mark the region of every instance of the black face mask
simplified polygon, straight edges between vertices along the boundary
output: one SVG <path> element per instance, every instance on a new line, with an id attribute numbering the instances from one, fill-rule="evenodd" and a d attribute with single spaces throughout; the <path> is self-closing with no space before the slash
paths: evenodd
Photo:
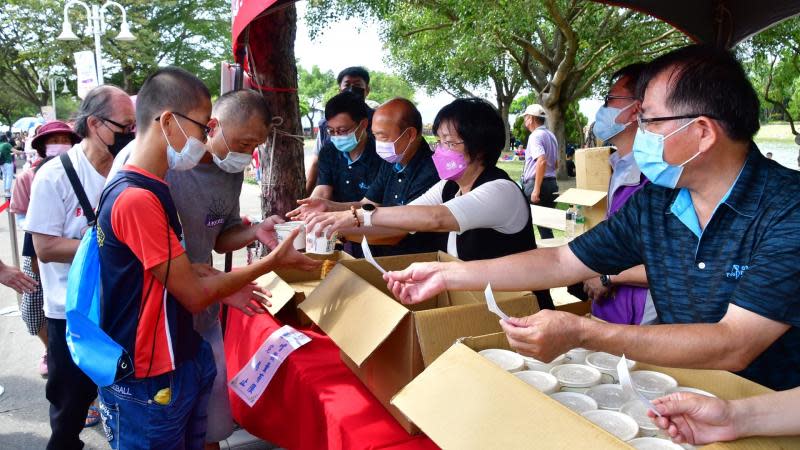
<path id="1" fill-rule="evenodd" d="M 362 101 L 365 100 L 366 94 L 365 89 L 361 87 L 357 86 L 353 86 L 351 85 L 344 89 L 342 92 L 350 92 L 358 96 Z"/>
<path id="2" fill-rule="evenodd" d="M 128 144 L 135 139 L 135 133 L 131 132 L 126 133 L 124 132 L 114 132 L 114 139 L 112 144 L 108 145 L 108 150 L 111 155 L 115 156 Z"/>

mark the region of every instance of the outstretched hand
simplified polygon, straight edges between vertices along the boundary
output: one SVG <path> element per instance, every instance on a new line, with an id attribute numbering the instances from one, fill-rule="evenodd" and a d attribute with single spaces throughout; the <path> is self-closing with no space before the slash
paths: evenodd
<path id="1" fill-rule="evenodd" d="M 647 413 L 658 427 L 666 431 L 672 440 L 677 443 L 688 443 L 694 445 L 700 445 L 720 441 L 728 441 L 737 439 L 737 426 L 734 419 L 733 407 L 730 401 L 687 392 L 677 392 L 652 401 L 655 407 L 662 416 L 657 418 L 651 410 Z"/>
<path id="2" fill-rule="evenodd" d="M 388 289 L 392 292 L 394 296 L 404 304 L 412 304 L 419 303 L 433 297 L 439 293 L 447 289 L 446 281 L 442 271 L 442 263 L 415 263 L 410 265 L 407 269 L 400 271 L 390 271 L 382 276 L 387 283 Z"/>
<path id="3" fill-rule="evenodd" d="M 292 220 L 300 220 L 304 221 L 310 213 L 316 213 L 328 211 L 330 202 L 329 200 L 317 197 L 309 197 L 307 198 L 298 200 L 297 202 L 300 206 L 286 214 L 286 217 Z"/>
<path id="4" fill-rule="evenodd" d="M 15 267 L 0 263 L 0 283 L 9 287 L 20 293 L 30 293 L 34 291 L 39 284 L 34 280 Z"/>
<path id="5" fill-rule="evenodd" d="M 252 316 L 256 314 L 263 314 L 267 311 L 263 305 L 270 306 L 269 298 L 272 294 L 266 289 L 258 286 L 254 283 L 249 283 L 235 293 L 222 299 L 222 303 L 238 309 L 248 316 Z"/>
<path id="6" fill-rule="evenodd" d="M 264 220 L 260 223 L 254 226 L 256 239 L 260 241 L 264 245 L 271 250 L 278 246 L 278 242 L 277 235 L 275 231 L 275 225 L 280 224 L 285 222 L 282 218 L 276 215 L 273 215 Z"/>
<path id="7" fill-rule="evenodd" d="M 320 266 L 321 262 L 310 258 L 296 250 L 293 245 L 294 240 L 300 232 L 300 228 L 296 228 L 290 233 L 288 237 L 279 244 L 275 249 L 271 251 L 269 255 L 277 268 L 292 268 L 307 271 L 313 270 Z"/>

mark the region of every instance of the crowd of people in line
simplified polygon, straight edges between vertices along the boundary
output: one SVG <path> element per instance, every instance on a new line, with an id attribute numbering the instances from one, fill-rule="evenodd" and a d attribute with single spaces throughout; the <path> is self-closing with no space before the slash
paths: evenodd
<path id="1" fill-rule="evenodd" d="M 0 263 L 0 282 L 25 293 L 22 309 L 28 331 L 46 343 L 42 372 L 46 376 L 52 434 L 47 448 L 81 448 L 80 435 L 94 400 L 112 448 L 213 448 L 233 432 L 218 306 L 223 302 L 249 315 L 264 313 L 269 293 L 252 283 L 258 276 L 282 266 L 310 270 L 319 264 L 292 247 L 296 232 L 279 244 L 273 227 L 285 220 L 304 220 L 307 232 L 340 236 L 346 251 L 360 258 L 360 239 L 367 237 L 376 256 L 445 251 L 462 262 L 418 264 L 383 275 L 389 288 L 403 304 L 419 303 L 444 290 L 482 290 L 489 281 L 496 290 L 534 291 L 541 311 L 533 315 L 500 322 L 513 349 L 546 362 L 575 347 L 618 354 L 661 366 L 728 370 L 781 392 L 732 402 L 680 392 L 655 401 L 662 416 L 653 420 L 677 442 L 703 443 L 755 435 L 800 434 L 795 416 L 800 412 L 800 303 L 797 299 L 800 214 L 800 174 L 764 157 L 752 140 L 758 128 L 759 100 L 737 59 L 725 50 L 694 44 L 645 63 L 632 64 L 614 73 L 593 127 L 595 137 L 613 147 L 607 220 L 561 247 L 537 249 L 530 205 L 554 206 L 559 147 L 542 106 L 531 105 L 523 112 L 529 135 L 522 178 L 514 181 L 496 164 L 507 143 L 503 120 L 495 107 L 478 98 L 458 98 L 440 110 L 433 123 L 434 147 L 422 135 L 422 117 L 412 101 L 397 97 L 373 109 L 368 106 L 370 74 L 358 66 L 338 74 L 339 93 L 327 102 L 308 175 L 307 195 L 286 218 L 271 216 L 256 224 L 243 222 L 238 210 L 244 172 L 271 131 L 274 113 L 258 91 L 242 90 L 223 94 L 212 105 L 210 92 L 197 77 L 177 67 L 162 68 L 147 78 L 133 103 L 123 90 L 106 84 L 91 91 L 82 102 L 73 127 L 55 120 L 40 127 L 30 144 L 38 156 L 15 183 L 14 211 L 24 217 L 23 271 Z M 98 387 L 74 362 L 67 343 L 66 290 L 70 266 L 88 229 L 96 233 L 102 286 L 102 330 L 129 354 L 132 367 L 110 385 Z M 581 283 L 599 321 L 555 310 L 548 289 Z M 238 250 L 257 240 L 271 250 L 265 258 L 226 274 L 212 268 L 212 254 Z"/>

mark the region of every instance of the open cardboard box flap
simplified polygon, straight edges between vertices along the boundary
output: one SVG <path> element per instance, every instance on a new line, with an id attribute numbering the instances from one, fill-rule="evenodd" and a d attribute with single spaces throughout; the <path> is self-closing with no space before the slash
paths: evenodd
<path id="1" fill-rule="evenodd" d="M 271 295 L 269 299 L 271 306 L 265 306 L 269 313 L 274 316 L 288 303 L 292 300 L 295 295 L 295 290 L 274 272 L 269 272 L 256 279 L 255 284 L 270 291 Z"/>
<path id="2" fill-rule="evenodd" d="M 356 364 L 361 365 L 368 356 L 382 343 L 409 312 L 406 308 L 388 297 L 377 288 L 352 272 L 345 264 L 353 261 L 339 263 L 299 307 L 303 312 L 327 334 Z"/>
<path id="3" fill-rule="evenodd" d="M 570 188 L 558 197 L 555 201 L 557 203 L 563 203 L 584 206 L 590 207 L 595 205 L 601 201 L 607 196 L 607 192 L 603 191 L 589 190 L 586 189 Z"/>
<path id="4" fill-rule="evenodd" d="M 565 448 L 630 448 L 629 446 L 562 405 L 481 357 L 477 352 L 489 348 L 510 348 L 503 332 L 486 335 L 463 338 L 444 353 L 393 398 L 391 403 L 397 407 L 442 448 L 474 449 L 485 448 Z M 715 370 L 676 369 L 638 363 L 635 370 L 654 370 L 673 376 L 680 385 L 703 389 L 725 399 L 735 399 L 768 393 L 772 390 L 728 372 Z M 711 450 L 771 450 L 800 448 L 800 437 L 763 438 L 755 437 L 730 442 L 710 444 L 702 448 Z"/>
<path id="5" fill-rule="evenodd" d="M 456 343 L 395 396 L 391 403 L 397 407 L 428 435 L 440 447 L 446 449 L 529 449 L 534 448 L 565 449 L 589 448 L 586 443 L 591 443 L 591 448 L 630 449 L 626 444 L 577 415 L 566 413 L 561 405 L 488 361 L 463 344 Z M 551 404 L 549 408 L 543 408 L 542 404 Z"/>

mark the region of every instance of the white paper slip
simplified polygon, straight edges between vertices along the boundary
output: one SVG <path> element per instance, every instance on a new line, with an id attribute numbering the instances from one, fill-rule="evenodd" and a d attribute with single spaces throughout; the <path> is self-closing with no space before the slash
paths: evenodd
<path id="1" fill-rule="evenodd" d="M 367 262 L 368 262 L 372 265 L 383 274 L 387 272 L 376 262 L 371 253 L 366 236 L 364 236 L 362 240 L 361 245 L 362 251 Z"/>
<path id="2" fill-rule="evenodd" d="M 661 417 L 661 415 L 655 408 L 651 401 L 636 389 L 632 381 L 629 370 L 627 361 L 623 353 L 623 355 L 617 365 L 617 370 L 620 382 L 624 392 L 628 398 L 637 399 L 649 409 L 653 411 L 657 416 Z"/>
<path id="3" fill-rule="evenodd" d="M 508 321 L 509 317 L 501 310 L 497 304 L 495 299 L 491 288 L 491 284 L 487 284 L 485 291 L 485 296 L 489 310 L 498 316 L 502 319 Z"/>
<path id="4" fill-rule="evenodd" d="M 229 383 L 230 388 L 246 403 L 251 407 L 256 403 L 263 393 L 280 366 L 293 351 L 309 342 L 311 338 L 287 325 L 285 325 L 271 334 L 258 349 L 248 363 L 233 377 Z"/>

